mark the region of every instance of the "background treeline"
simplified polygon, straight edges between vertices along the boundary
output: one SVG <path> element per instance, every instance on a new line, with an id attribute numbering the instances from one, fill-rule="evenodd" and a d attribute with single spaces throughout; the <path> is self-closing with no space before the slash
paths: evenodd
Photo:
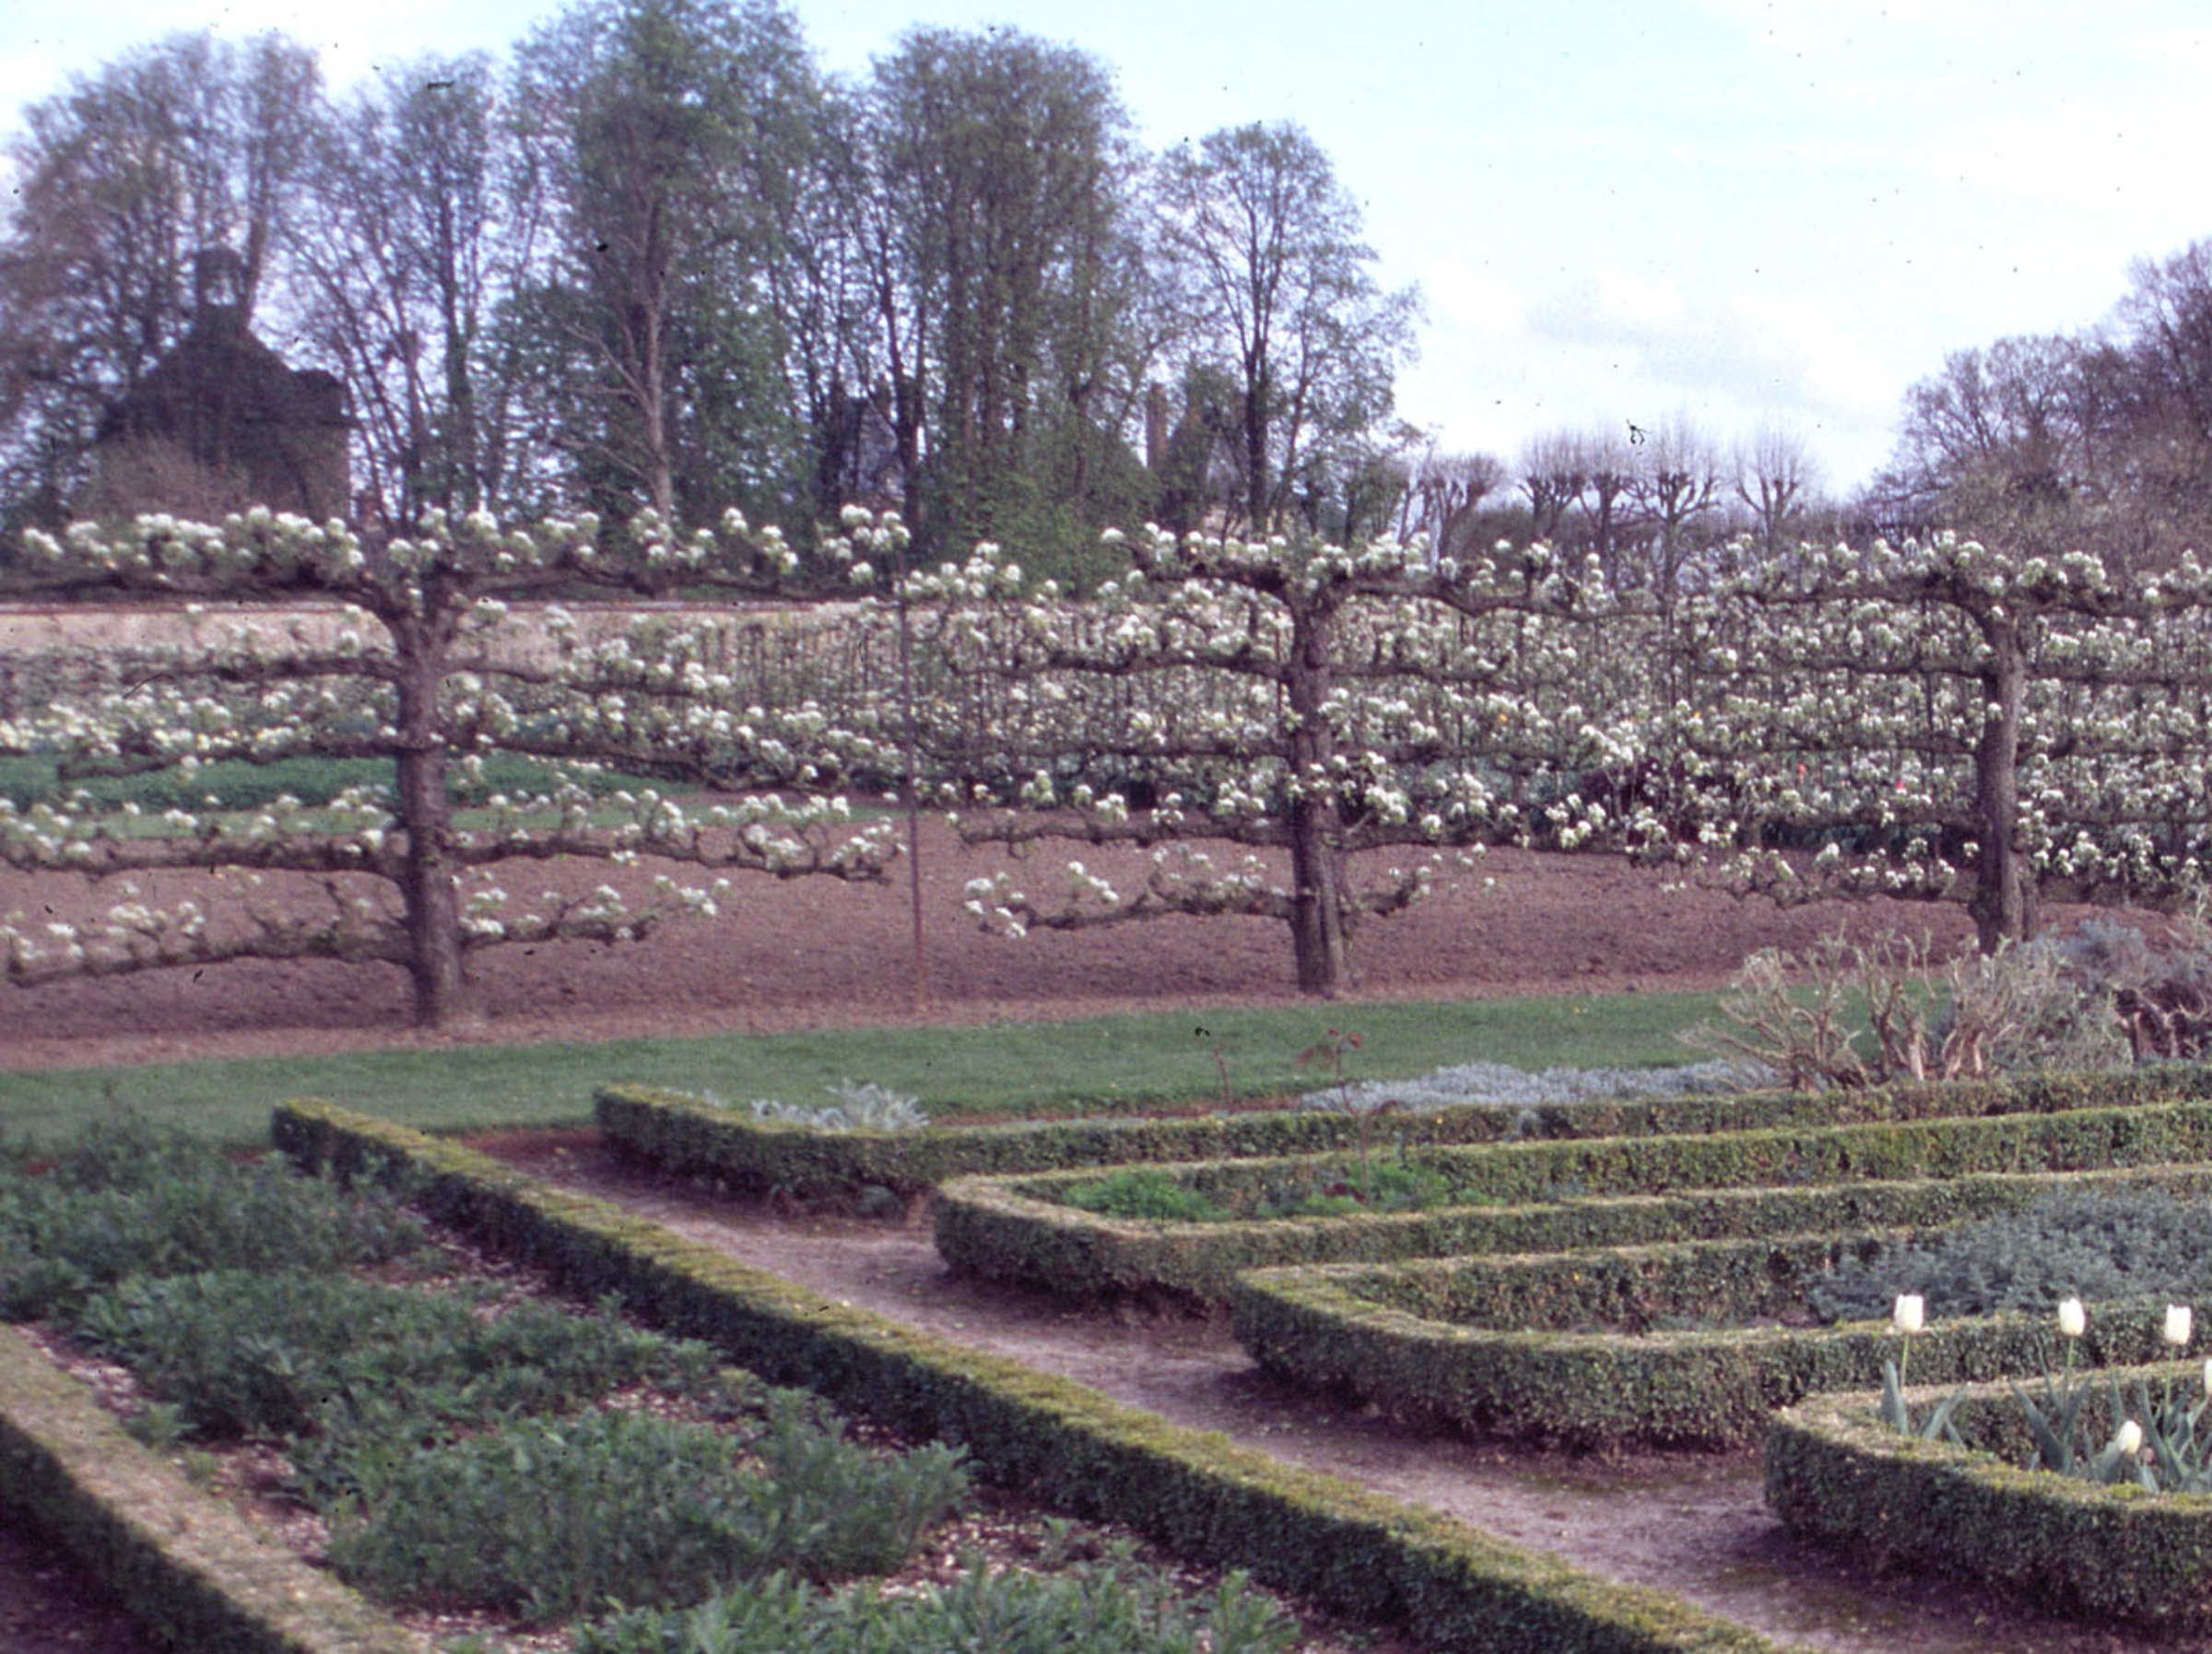
<path id="1" fill-rule="evenodd" d="M 101 419 L 192 327 L 196 253 L 227 248 L 244 319 L 291 361 L 336 373 L 350 399 L 359 518 L 411 524 L 428 506 L 524 518 L 556 510 L 712 522 L 731 506 L 802 534 L 855 501 L 900 509 L 928 551 L 997 538 L 1079 577 L 1109 522 L 1303 520 L 1328 534 L 1376 530 L 1390 501 L 1371 475 L 1408 439 L 1393 419 L 1394 377 L 1411 351 L 1417 297 L 1382 288 L 1355 205 L 1310 136 L 1290 123 L 1227 129 L 1158 155 L 1140 150 L 1107 66 L 1082 52 L 1007 30 L 912 30 L 858 80 L 823 74 L 790 13 L 762 0 L 609 0 L 561 11 L 496 63 L 482 54 L 415 63 L 341 96 L 322 87 L 312 50 L 276 33 L 241 43 L 181 34 L 129 53 L 28 111 L 11 150 L 22 185 L 0 252 L 0 526 L 51 525 L 84 509 Z"/>
<path id="2" fill-rule="evenodd" d="M 524 521 L 554 511 L 712 522 L 733 505 L 807 542 L 849 503 L 900 510 L 924 560 L 999 541 L 1030 568 L 1088 587 L 1120 564 L 1098 541 L 1103 526 L 1308 533 L 1330 541 L 1418 533 L 1456 557 L 1508 538 L 1596 557 L 1614 590 L 1669 592 L 1716 579 L 1741 550 L 1957 531 L 2028 557 L 2089 546 L 2112 566 L 2164 568 L 2212 523 L 2212 244 L 2136 265 L 2124 300 L 2096 328 L 1959 350 L 1908 394 L 1891 463 L 1847 498 L 1829 489 L 1797 433 L 1774 426 L 1730 444 L 1683 417 L 1532 432 L 1512 456 L 1448 452 L 1396 415 L 1394 382 L 1416 347 L 1419 297 L 1384 286 L 1355 200 L 1300 126 L 1255 122 L 1148 153 L 1098 58 L 1016 30 L 912 29 L 857 77 L 824 73 L 792 13 L 764 0 L 595 0 L 553 14 L 505 55 L 422 59 L 343 92 L 324 86 L 313 50 L 284 36 L 174 35 L 127 53 L 24 111 L 8 147 L 18 188 L 0 234 L 0 562 L 22 528 L 101 513 L 96 441 L 116 408 L 193 328 L 197 256 L 222 249 L 241 318 L 291 362 L 335 374 L 349 404 L 357 527 L 413 524 L 429 506 Z M 171 509 L 210 519 L 248 501 L 209 497 L 200 478 Z"/>

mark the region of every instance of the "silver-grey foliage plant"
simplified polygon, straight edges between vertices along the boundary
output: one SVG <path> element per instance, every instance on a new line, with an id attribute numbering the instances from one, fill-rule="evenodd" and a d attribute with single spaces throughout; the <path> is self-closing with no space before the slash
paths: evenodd
<path id="1" fill-rule="evenodd" d="M 928 1115 L 917 1097 L 896 1093 L 874 1082 L 859 1084 L 845 1079 L 828 1088 L 838 1100 L 832 1104 L 814 1106 L 795 1105 L 774 1099 L 754 1099 L 747 1105 L 754 1120 L 802 1125 L 830 1131 L 878 1130 L 883 1131 L 920 1129 L 929 1124 Z M 719 1099 L 709 1097 L 710 1101 L 723 1107 Z"/>
<path id="2" fill-rule="evenodd" d="M 1771 1070 L 1750 1062 L 1723 1059 L 1680 1066 L 1647 1068 L 1606 1067 L 1585 1069 L 1557 1067 L 1534 1073 L 1498 1063 L 1479 1062 L 1450 1066 L 1413 1079 L 1365 1081 L 1309 1093 L 1300 1098 L 1300 1108 L 1353 1114 L 1371 1113 L 1390 1107 L 1400 1112 L 1425 1113 L 1463 1106 L 1524 1108 L 1583 1101 L 1729 1094 L 1774 1085 L 1779 1077 Z"/>

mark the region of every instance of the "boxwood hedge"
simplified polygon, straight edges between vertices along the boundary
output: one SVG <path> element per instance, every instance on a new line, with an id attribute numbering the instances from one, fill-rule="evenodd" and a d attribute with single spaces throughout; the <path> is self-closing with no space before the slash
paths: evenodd
<path id="1" fill-rule="evenodd" d="M 1075 1293 L 1160 1292 L 1219 1301 L 1246 1269 L 1518 1248 L 1530 1249 L 1865 1223 L 1942 1223 L 2015 1208 L 2033 1192 L 2019 1179 L 2058 1172 L 2191 1167 L 2212 1163 L 2212 1104 L 2191 1101 L 2067 1111 L 1704 1134 L 1500 1144 L 1411 1150 L 1406 1157 L 1476 1203 L 1414 1213 L 1178 1224 L 1114 1219 L 1065 1204 L 1065 1191 L 1098 1175 L 1096 1168 L 1012 1179 L 959 1179 L 940 1190 L 935 1211 L 936 1244 L 948 1263 L 967 1273 Z M 1231 1210 L 1269 1191 L 1345 1173 L 1342 1155 L 1201 1162 L 1160 1168 Z M 1759 1200 L 1722 1191 L 1768 1191 Z"/>
<path id="2" fill-rule="evenodd" d="M 1900 1340 L 1886 1321 L 1806 1325 L 1805 1291 L 1812 1280 L 1844 1256 L 1868 1256 L 1897 1235 L 1862 1232 L 1255 1273 L 1238 1282 L 1232 1307 L 1238 1338 L 1265 1370 L 1318 1389 L 1353 1396 L 1397 1414 L 1473 1430 L 1547 1438 L 1587 1449 L 1634 1442 L 1724 1448 L 1759 1440 L 1773 1410 L 1817 1392 L 1878 1384 L 1882 1359 L 1898 1355 Z M 1911 1377 L 1951 1382 L 2036 1374 L 2057 1357 L 2057 1336 L 2048 1318 L 2014 1315 L 1939 1320 L 1911 1343 Z M 2108 1305 L 2100 1315 L 2090 1354 L 2098 1360 L 2143 1360 L 2158 1350 L 2163 1304 Z"/>
<path id="3" fill-rule="evenodd" d="M 2136 1485 L 2105 1487 L 2025 1466 L 2034 1459 L 2022 1414 L 2005 1384 L 1971 1385 L 1952 1415 L 1969 1447 L 1909 1438 L 1881 1425 L 1872 1393 L 1838 1393 L 1812 1397 L 1775 1417 L 1765 1440 L 1768 1504 L 1791 1530 L 1880 1565 L 1922 1567 L 1978 1580 L 2056 1611 L 2102 1621 L 2116 1620 L 2179 1636 L 2212 1631 L 2212 1496 L 2150 1493 Z M 2112 1373 L 2124 1383 L 2198 1385 L 2202 1367 L 2167 1366 Z M 2088 1390 L 2097 1439 L 2110 1433 L 2100 1378 Z M 1936 1403 L 1948 1390 L 1908 1390 L 1916 1410 Z"/>
<path id="4" fill-rule="evenodd" d="M 0 1509 L 51 1534 L 83 1563 L 147 1630 L 175 1648 L 253 1654 L 428 1654 L 429 1641 L 402 1629 L 346 1587 L 265 1537 L 218 1498 L 201 1490 L 179 1469 L 132 1439 L 82 1383 L 58 1370 L 13 1329 L 0 1325 Z"/>
<path id="5" fill-rule="evenodd" d="M 1296 1109 L 1181 1118 L 1131 1115 L 896 1131 L 828 1132 L 786 1122 L 762 1121 L 681 1092 L 611 1084 L 594 1095 L 596 1123 L 610 1145 L 673 1172 L 713 1179 L 738 1192 L 782 1191 L 804 1197 L 845 1194 L 870 1184 L 914 1195 L 957 1177 L 1038 1172 L 1075 1167 L 1310 1154 L 1354 1147 L 1361 1139 L 1362 1123 L 1337 1112 Z M 1482 1106 L 1389 1114 L 1367 1129 L 1389 1143 L 1414 1145 L 1717 1132 L 1960 1116 L 1990 1116 L 2212 1097 L 2212 1065 L 2171 1065 L 2113 1074 L 2017 1076 L 1975 1083 L 1905 1085 L 1872 1090 L 1569 1102 L 1521 1109 Z"/>
<path id="6" fill-rule="evenodd" d="M 322 1104 L 288 1103 L 276 1112 L 277 1143 L 300 1160 L 351 1174 L 409 1171 L 433 1207 L 500 1249 L 532 1258 L 575 1288 L 593 1294 L 614 1291 L 674 1330 L 714 1343 L 732 1359 L 773 1382 L 801 1385 L 909 1434 L 964 1445 L 982 1473 L 1073 1513 L 1126 1522 L 1191 1559 L 1246 1568 L 1264 1582 L 1326 1602 L 1359 1619 L 1406 1626 L 1430 1646 L 1484 1654 L 1542 1648 L 1564 1654 L 1772 1654 L 1775 1644 L 1658 1592 L 1604 1582 L 1552 1558 L 1491 1539 L 1467 1527 L 1110 1402 L 1093 1391 L 832 1302 L 589 1198 L 552 1189 L 461 1146 Z"/>

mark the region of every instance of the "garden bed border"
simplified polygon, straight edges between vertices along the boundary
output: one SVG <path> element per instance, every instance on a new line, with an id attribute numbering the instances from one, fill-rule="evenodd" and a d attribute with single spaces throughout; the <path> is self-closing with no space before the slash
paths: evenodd
<path id="1" fill-rule="evenodd" d="M 872 1185 L 906 1196 L 930 1191 L 953 1178 L 1013 1175 L 1083 1167 L 1310 1154 L 1355 1147 L 1362 1137 L 1359 1120 L 1318 1107 L 1171 1118 L 1131 1114 L 902 1130 L 826 1131 L 787 1121 L 760 1120 L 678 1090 L 611 1083 L 594 1092 L 594 1120 L 609 1145 L 674 1174 L 706 1178 L 744 1194 L 782 1191 L 801 1198 L 847 1195 Z M 1524 1106 L 1480 1105 L 1389 1114 L 1379 1127 L 1394 1144 L 1476 1144 L 1503 1141 L 1715 1133 L 1784 1127 L 2057 1111 L 2212 1097 L 2212 1064 L 2170 1064 L 2113 1073 L 2008 1076 L 1986 1081 L 1921 1084 L 1813 1095 L 1779 1091 L 1677 1097 L 1604 1099 Z"/>
<path id="2" fill-rule="evenodd" d="M 1874 1393 L 1832 1393 L 1809 1399 L 1774 1417 L 1765 1443 L 1766 1497 L 1771 1509 L 1794 1532 L 1877 1564 L 1933 1568 L 2028 1597 L 2072 1616 L 2121 1620 L 2172 1636 L 2212 1629 L 2212 1496 L 2149 1492 L 2135 1485 L 2106 1487 L 2009 1462 L 1994 1453 L 1907 1437 L 1880 1423 Z M 1966 1438 L 1997 1441 L 2024 1457 L 2032 1450 L 2008 1385 L 1969 1386 L 1956 1412 Z M 2173 1382 L 2193 1391 L 2202 1385 L 2202 1363 L 2167 1364 L 2114 1372 L 2123 1381 Z M 1916 1387 L 1905 1393 L 1917 1416 L 1952 1392 Z M 2087 1373 L 2093 1403 L 2102 1403 L 2104 1373 Z"/>
<path id="3" fill-rule="evenodd" d="M 1157 1293 L 1222 1302 L 1249 1269 L 1383 1261 L 1505 1247 L 1527 1249 L 1670 1239 L 1668 1214 L 1700 1214 L 1717 1234 L 1831 1225 L 1829 1207 L 1853 1223 L 1934 1224 L 1980 1216 L 2017 1202 L 1994 1179 L 2105 1171 L 2149 1176 L 2159 1167 L 2212 1164 L 2212 1104 L 2197 1098 L 2170 1103 L 1665 1136 L 1599 1138 L 1430 1147 L 1415 1162 L 1506 1205 L 1440 1207 L 1427 1212 L 1208 1223 L 1115 1218 L 1065 1203 L 1064 1191 L 1099 1177 L 1101 1168 L 952 1180 L 939 1191 L 933 1215 L 937 1249 L 951 1267 L 1065 1293 Z M 1342 1164 L 1310 1155 L 1170 1164 L 1155 1169 L 1217 1201 Z M 1713 1208 L 1711 1197 L 1731 1191 L 1770 1198 L 1737 1214 Z M 1676 1202 L 1665 1210 L 1615 1202 L 1657 1195 Z"/>
<path id="4" fill-rule="evenodd" d="M 1609 1583 L 1559 1561 L 1316 1472 L 1288 1467 L 1218 1436 L 1175 1426 L 1082 1387 L 830 1301 L 592 1198 L 555 1189 L 464 1146 L 316 1101 L 281 1105 L 272 1128 L 278 1146 L 306 1167 L 402 1179 L 441 1216 L 501 1249 L 531 1258 L 577 1291 L 615 1293 L 672 1331 L 715 1343 L 728 1358 L 772 1382 L 810 1388 L 852 1413 L 965 1447 L 985 1478 L 1023 1489 L 1067 1513 L 1127 1523 L 1188 1559 L 1248 1569 L 1261 1582 L 1315 1599 L 1358 1619 L 1404 1625 L 1430 1646 L 1477 1654 L 1512 1654 L 1535 1646 L 1566 1654 L 1773 1654 L 1779 1645 L 1655 1590 Z"/>
<path id="5" fill-rule="evenodd" d="M 0 1324 L 0 1506 L 48 1535 L 104 1584 L 149 1634 L 182 1649 L 221 1649 L 226 1654 L 428 1654 L 433 1645 L 382 1613 L 356 1592 L 267 1537 L 220 1498 L 201 1490 L 180 1469 L 131 1437 L 82 1381 L 59 1369 L 15 1329 Z"/>
<path id="6" fill-rule="evenodd" d="M 1834 1260 L 1886 1238 L 1866 1231 L 1255 1273 L 1240 1280 L 1231 1309 L 1239 1340 L 1264 1369 L 1299 1385 L 1352 1396 L 1402 1416 L 1477 1432 L 1541 1437 L 1584 1449 L 1637 1443 L 1720 1449 L 1757 1443 L 1775 1410 L 1814 1394 L 1878 1383 L 1881 1360 L 1897 1356 L 1900 1337 L 1887 1320 L 1620 1333 L 1582 1330 L 1642 1300 L 1673 1317 L 1765 1319 Z M 2049 1317 L 2007 1314 L 1938 1320 L 1912 1339 L 1909 1369 L 1915 1378 L 1951 1383 L 2040 1374 L 2059 1354 Z M 2146 1299 L 2100 1305 L 2085 1355 L 2099 1362 L 2142 1362 L 2159 1351 L 2164 1304 Z M 1445 1319 L 1403 1305 L 1425 1297 L 1495 1301 L 1496 1321 Z"/>

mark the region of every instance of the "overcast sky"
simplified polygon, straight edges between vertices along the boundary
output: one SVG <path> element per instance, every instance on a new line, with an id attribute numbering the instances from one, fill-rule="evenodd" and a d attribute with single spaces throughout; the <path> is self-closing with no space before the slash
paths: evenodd
<path id="1" fill-rule="evenodd" d="M 913 23 L 1011 26 L 1090 51 L 1115 72 L 1144 143 L 1156 149 L 1225 125 L 1296 119 L 1314 135 L 1361 203 L 1386 285 L 1418 284 L 1428 303 L 1420 363 L 1401 381 L 1401 411 L 1452 449 L 1488 449 L 1510 460 L 1532 433 L 1688 418 L 1724 440 L 1769 423 L 1801 434 L 1838 492 L 1859 484 L 1888 455 L 1903 393 L 1952 351 L 2018 333 L 2072 331 L 2101 321 L 2125 288 L 2129 265 L 2212 234 L 2212 184 L 2206 176 L 2212 36 L 2204 4 L 1996 0 L 1668 0 L 1446 5 L 1399 0 L 1123 0 L 1110 6 L 1011 0 L 798 0 L 794 9 L 826 67 L 858 74 Z M 326 76 L 341 88 L 426 51 L 502 50 L 559 9 L 558 0 L 0 0 L 11 21 L 0 47 L 0 125 L 15 126 L 14 111 L 132 46 L 177 29 L 283 29 L 323 50 Z"/>

